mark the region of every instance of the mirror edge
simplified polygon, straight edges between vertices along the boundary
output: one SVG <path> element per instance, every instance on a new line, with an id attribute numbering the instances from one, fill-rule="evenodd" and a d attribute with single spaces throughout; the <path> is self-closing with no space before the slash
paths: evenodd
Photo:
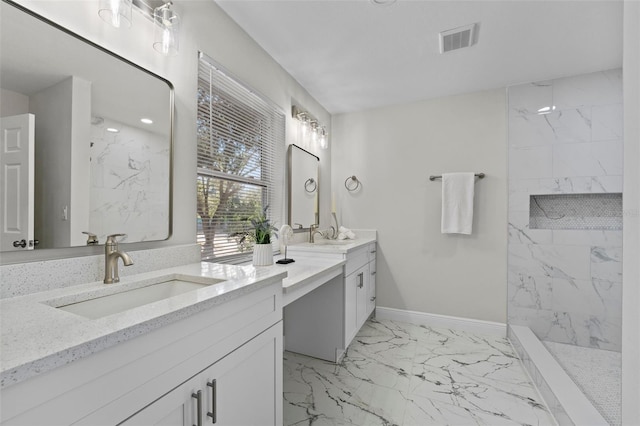
<path id="1" fill-rule="evenodd" d="M 0 0 L 1 2 L 16 8 L 22 12 L 71 36 L 105 53 L 154 77 L 167 84 L 169 91 L 169 171 L 168 218 L 167 237 L 161 240 L 144 241 L 129 243 L 121 242 L 130 251 L 142 250 L 162 247 L 172 245 L 167 243 L 173 235 L 173 185 L 174 181 L 175 103 L 175 89 L 173 84 L 167 79 L 80 35 L 12 0 Z M 78 246 L 14 252 L 0 252 L 0 266 L 5 265 L 50 260 L 89 256 L 103 254 L 103 244 L 92 246 Z"/>

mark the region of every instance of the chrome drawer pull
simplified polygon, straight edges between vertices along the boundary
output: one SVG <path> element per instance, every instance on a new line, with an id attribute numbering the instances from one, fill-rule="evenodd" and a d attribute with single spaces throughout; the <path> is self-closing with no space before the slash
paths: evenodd
<path id="1" fill-rule="evenodd" d="M 217 409 L 216 405 L 217 395 L 217 383 L 215 379 L 210 382 L 207 382 L 207 386 L 211 387 L 212 389 L 212 412 L 207 412 L 207 416 L 212 418 L 212 424 L 214 424 L 217 422 Z"/>
<path id="2" fill-rule="evenodd" d="M 197 425 L 193 425 L 196 426 L 202 426 L 202 409 L 201 390 L 198 390 L 197 393 L 192 393 L 192 398 L 195 398 L 197 402 Z"/>

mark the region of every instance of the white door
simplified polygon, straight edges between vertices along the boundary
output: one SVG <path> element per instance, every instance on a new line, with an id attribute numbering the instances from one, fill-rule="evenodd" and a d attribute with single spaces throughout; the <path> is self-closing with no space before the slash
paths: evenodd
<path id="1" fill-rule="evenodd" d="M 32 113 L 22 115 L 0 118 L 1 133 L 0 164 L 1 169 L 0 180 L 0 199 L 2 203 L 0 210 L 0 251 L 28 250 L 33 249 L 34 195 L 34 151 L 35 117 Z"/>

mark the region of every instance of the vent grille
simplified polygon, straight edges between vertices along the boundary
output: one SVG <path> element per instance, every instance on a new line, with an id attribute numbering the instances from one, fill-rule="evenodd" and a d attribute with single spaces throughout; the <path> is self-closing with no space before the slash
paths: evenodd
<path id="1" fill-rule="evenodd" d="M 440 33 L 440 53 L 445 53 L 451 51 L 469 47 L 475 44 L 477 40 L 477 32 L 478 24 L 473 24 L 444 31 Z"/>

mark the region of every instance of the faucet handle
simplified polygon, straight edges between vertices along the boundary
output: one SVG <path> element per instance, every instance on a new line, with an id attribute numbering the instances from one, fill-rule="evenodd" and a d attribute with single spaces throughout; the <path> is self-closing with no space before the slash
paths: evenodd
<path id="1" fill-rule="evenodd" d="M 87 245 L 97 245 L 99 242 L 97 235 L 91 232 L 85 231 L 82 232 L 82 233 L 87 235 Z"/>
<path id="2" fill-rule="evenodd" d="M 117 237 L 126 237 L 126 234 L 120 233 L 116 233 L 118 234 L 112 234 L 107 236 L 106 244 L 113 244 L 117 243 L 116 238 Z"/>

